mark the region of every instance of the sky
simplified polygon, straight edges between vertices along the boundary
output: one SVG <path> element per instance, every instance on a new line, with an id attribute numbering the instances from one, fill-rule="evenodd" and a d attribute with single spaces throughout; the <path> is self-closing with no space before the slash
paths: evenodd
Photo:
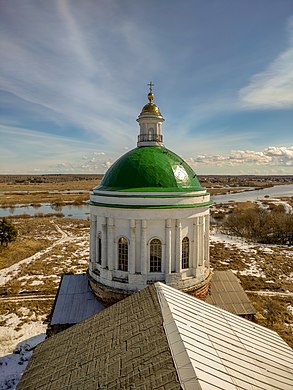
<path id="1" fill-rule="evenodd" d="M 293 174 L 293 0 L 287 0 L 24 0 L 0 0 L 0 174 L 85 173 L 103 173 L 119 156 L 136 147 L 139 128 L 136 119 L 147 100 L 148 82 L 153 80 L 155 100 L 165 120 L 163 127 L 164 145 L 185 159 L 197 174 Z"/>

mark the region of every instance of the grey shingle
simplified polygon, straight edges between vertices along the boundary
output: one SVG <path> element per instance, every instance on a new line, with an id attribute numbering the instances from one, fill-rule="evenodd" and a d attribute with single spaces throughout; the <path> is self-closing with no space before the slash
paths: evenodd
<path id="1" fill-rule="evenodd" d="M 175 389 L 181 389 L 166 337 L 163 326 L 163 320 L 154 285 L 149 287 L 104 310 L 98 314 L 46 340 L 36 348 L 25 372 L 17 388 L 18 390 L 39 389 L 47 389 L 51 388 L 55 390 L 68 389 L 154 389 L 158 388 Z"/>
<path id="2" fill-rule="evenodd" d="M 63 275 L 57 295 L 51 321 L 51 325 L 75 324 L 99 312 L 104 309 L 104 305 L 95 298 L 88 285 L 88 279 L 86 274 L 77 274 L 75 275 Z"/>
<path id="3" fill-rule="evenodd" d="M 206 297 L 205 301 L 211 304 L 237 315 L 248 315 L 255 314 L 256 312 L 247 295 L 243 289 L 237 277 L 230 271 L 214 271 L 211 282 L 210 294 Z"/>

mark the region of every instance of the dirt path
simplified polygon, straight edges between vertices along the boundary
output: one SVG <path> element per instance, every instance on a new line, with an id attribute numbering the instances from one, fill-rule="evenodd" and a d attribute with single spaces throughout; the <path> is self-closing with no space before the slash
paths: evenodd
<path id="1" fill-rule="evenodd" d="M 44 300 L 55 299 L 56 295 L 49 294 L 47 295 L 33 295 L 27 294 L 29 295 L 21 295 L 5 297 L 0 297 L 0 302 L 10 302 L 29 301 L 35 301 Z"/>
<path id="2" fill-rule="evenodd" d="M 258 291 L 246 291 L 248 290 L 244 291 L 247 293 L 260 295 L 267 296 L 271 296 L 288 297 L 293 297 L 293 292 L 283 292 L 265 291 L 260 290 Z"/>
<path id="3" fill-rule="evenodd" d="M 61 234 L 61 238 L 56 241 L 51 245 L 45 249 L 42 250 L 27 258 L 26 258 L 11 266 L 0 270 L 0 286 L 4 285 L 18 274 L 23 264 L 28 264 L 39 259 L 40 257 L 49 252 L 55 247 L 58 245 L 63 244 L 63 243 L 75 240 L 75 237 L 70 236 L 58 226 L 55 222 L 56 221 L 51 220 L 50 222 L 54 225 L 57 231 Z"/>

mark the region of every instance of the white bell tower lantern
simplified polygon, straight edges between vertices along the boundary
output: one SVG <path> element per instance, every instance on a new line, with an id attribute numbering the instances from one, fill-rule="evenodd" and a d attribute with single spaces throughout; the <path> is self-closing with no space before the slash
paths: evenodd
<path id="1" fill-rule="evenodd" d="M 140 133 L 138 139 L 137 146 L 163 146 L 163 137 L 161 131 L 161 127 L 164 120 L 160 112 L 158 107 L 153 103 L 154 95 L 152 91 L 154 85 L 151 81 L 149 84 L 150 92 L 148 93 L 148 97 L 149 103 L 144 106 L 137 120 L 139 124 L 140 128 Z"/>

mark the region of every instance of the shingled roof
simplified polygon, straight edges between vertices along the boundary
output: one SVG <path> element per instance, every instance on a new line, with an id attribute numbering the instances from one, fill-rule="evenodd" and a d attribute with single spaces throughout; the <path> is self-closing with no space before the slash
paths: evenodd
<path id="1" fill-rule="evenodd" d="M 88 284 L 88 279 L 86 274 L 77 274 L 73 275 L 69 274 L 64 274 L 61 279 L 59 289 L 55 301 L 55 305 L 51 321 L 51 325 L 67 324 L 70 325 L 78 323 L 103 310 L 105 306 L 95 298 Z"/>
<path id="2" fill-rule="evenodd" d="M 221 389 L 227 390 L 247 389 L 293 389 L 293 351 L 275 332 L 160 283 L 156 283 L 104 310 L 100 313 L 46 340 L 37 347 L 17 389 L 21 390 L 38 389 L 54 390 L 71 389 L 190 389 L 200 390 Z"/>
<path id="3" fill-rule="evenodd" d="M 238 278 L 236 276 L 232 271 L 217 271 L 217 270 L 213 272 L 211 283 L 210 291 L 205 300 L 206 302 L 228 311 L 234 314 L 243 316 L 248 315 L 252 315 L 256 313 L 256 311 L 244 290 L 243 289 Z"/>
<path id="4" fill-rule="evenodd" d="M 39 389 L 49 390 L 70 389 L 82 390 L 107 389 L 180 389 L 179 381 L 163 326 L 163 318 L 155 287 L 151 286 L 143 290 L 68 329 L 61 332 L 37 346 L 26 370 L 17 388 L 18 390 Z"/>

